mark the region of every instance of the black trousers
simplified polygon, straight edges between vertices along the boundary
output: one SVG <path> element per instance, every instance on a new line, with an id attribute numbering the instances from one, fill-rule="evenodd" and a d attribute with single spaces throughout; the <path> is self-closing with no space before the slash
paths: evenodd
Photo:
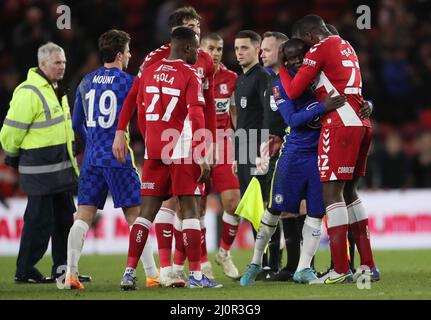
<path id="1" fill-rule="evenodd" d="M 56 277 L 62 272 L 56 272 L 59 266 L 67 264 L 67 242 L 70 229 L 73 224 L 73 214 L 76 210 L 71 191 L 70 192 L 38 196 L 28 196 L 28 201 L 24 216 L 24 222 L 16 268 L 16 277 L 21 278 L 36 277 L 40 275 L 35 266 L 45 253 L 47 249 L 50 237 L 51 239 L 53 264 L 51 272 L 51 276 Z"/>

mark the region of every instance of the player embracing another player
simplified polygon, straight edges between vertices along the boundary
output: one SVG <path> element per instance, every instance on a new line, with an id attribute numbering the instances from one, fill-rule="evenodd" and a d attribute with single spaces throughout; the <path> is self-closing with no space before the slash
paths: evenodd
<path id="1" fill-rule="evenodd" d="M 293 37 L 302 39 L 305 43 L 311 47 L 305 56 L 301 67 L 293 78 L 285 68 L 280 69 L 280 77 L 289 99 L 297 99 L 316 78 L 317 85 L 315 90 L 318 101 L 322 101 L 328 92 L 333 91 L 334 95 L 343 94 L 347 99 L 346 103 L 340 108 L 326 114 L 322 121 L 322 128 L 319 141 L 318 152 L 320 179 L 323 184 L 323 197 L 326 209 L 328 232 L 330 247 L 334 268 L 322 278 L 309 282 L 319 284 L 332 284 L 345 282 L 352 279 L 352 273 L 350 269 L 347 253 L 347 230 L 350 225 L 360 255 L 361 263 L 353 277 L 354 281 L 364 274 L 375 280 L 380 280 L 380 274 L 374 262 L 368 229 L 368 215 L 357 193 L 357 184 L 360 177 L 365 175 L 366 161 L 371 138 L 371 124 L 369 119 L 360 118 L 359 111 L 363 103 L 362 92 L 362 82 L 357 55 L 350 44 L 339 36 L 330 33 L 321 17 L 314 15 L 307 15 L 295 24 L 292 31 Z"/>

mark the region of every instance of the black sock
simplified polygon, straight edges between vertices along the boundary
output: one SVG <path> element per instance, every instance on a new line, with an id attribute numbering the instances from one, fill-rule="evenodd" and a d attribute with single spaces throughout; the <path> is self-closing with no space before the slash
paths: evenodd
<path id="1" fill-rule="evenodd" d="M 298 225 L 296 218 L 282 218 L 283 225 L 283 229 L 285 240 L 287 252 L 287 263 L 286 268 L 291 272 L 295 272 L 299 262 L 300 254 L 300 235 Z"/>
<path id="2" fill-rule="evenodd" d="M 268 264 L 272 271 L 277 272 L 279 271 L 280 259 L 280 236 L 281 232 L 280 225 L 280 221 L 277 225 L 276 229 L 270 240 L 268 247 L 269 255 L 269 259 Z"/>

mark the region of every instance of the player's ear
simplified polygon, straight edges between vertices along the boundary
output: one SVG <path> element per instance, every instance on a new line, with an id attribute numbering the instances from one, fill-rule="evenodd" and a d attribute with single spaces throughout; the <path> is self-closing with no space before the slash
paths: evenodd
<path id="1" fill-rule="evenodd" d="M 120 61 L 121 61 L 122 57 L 122 53 L 121 52 L 117 52 L 115 59 L 115 60 Z"/>

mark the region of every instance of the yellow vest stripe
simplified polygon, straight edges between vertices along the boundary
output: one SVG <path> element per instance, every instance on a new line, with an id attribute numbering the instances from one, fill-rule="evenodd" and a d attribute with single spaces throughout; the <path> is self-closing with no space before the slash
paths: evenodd
<path id="1" fill-rule="evenodd" d="M 44 111 L 46 118 L 46 120 L 50 120 L 51 118 L 51 113 L 47 102 L 45 98 L 41 92 L 36 86 L 30 85 L 25 85 L 20 88 L 21 89 L 29 89 L 33 91 L 37 94 L 41 101 L 43 106 Z"/>

